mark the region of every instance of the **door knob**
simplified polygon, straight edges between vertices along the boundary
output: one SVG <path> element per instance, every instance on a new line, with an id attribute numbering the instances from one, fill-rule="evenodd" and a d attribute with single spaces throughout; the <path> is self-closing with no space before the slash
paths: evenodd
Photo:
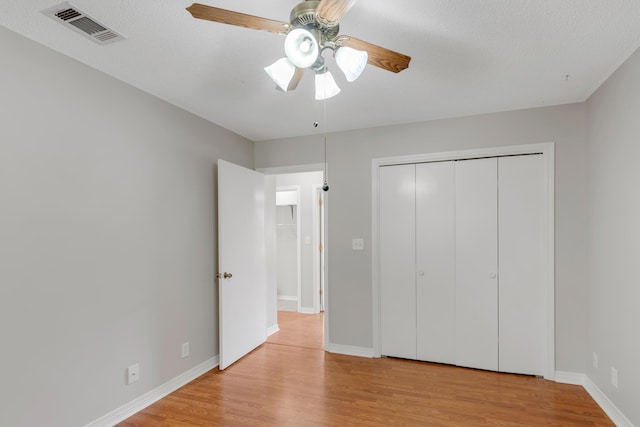
<path id="1" fill-rule="evenodd" d="M 216 278 L 220 279 L 221 278 L 228 279 L 232 277 L 232 274 L 227 272 L 224 272 L 224 274 L 216 273 Z"/>

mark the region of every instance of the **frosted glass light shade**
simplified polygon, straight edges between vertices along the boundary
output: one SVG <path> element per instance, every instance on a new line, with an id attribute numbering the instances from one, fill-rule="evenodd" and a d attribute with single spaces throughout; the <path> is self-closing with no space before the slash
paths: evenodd
<path id="1" fill-rule="evenodd" d="M 365 51 L 360 51 L 343 45 L 336 50 L 335 55 L 336 63 L 343 72 L 348 82 L 353 82 L 358 78 L 365 69 L 368 59 L 368 53 Z"/>
<path id="2" fill-rule="evenodd" d="M 264 68 L 265 71 L 283 91 L 287 91 L 290 83 L 295 73 L 296 69 L 295 65 L 290 62 L 288 58 L 285 57 L 278 60 L 270 66 Z"/>
<path id="3" fill-rule="evenodd" d="M 320 100 L 328 99 L 338 94 L 341 90 L 337 85 L 332 75 L 329 71 L 324 71 L 326 72 L 320 74 L 316 74 L 315 79 L 316 92 L 315 99 Z"/>
<path id="4" fill-rule="evenodd" d="M 286 56 L 296 67 L 303 68 L 308 68 L 316 62 L 320 53 L 320 48 L 318 43 L 312 33 L 307 30 L 300 28 L 298 28 L 291 31 L 286 37 L 284 46 Z"/>

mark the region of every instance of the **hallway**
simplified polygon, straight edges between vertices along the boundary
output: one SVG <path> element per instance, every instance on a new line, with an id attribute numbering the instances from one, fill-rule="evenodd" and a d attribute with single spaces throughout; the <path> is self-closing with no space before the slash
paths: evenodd
<path id="1" fill-rule="evenodd" d="M 267 339 L 267 343 L 273 344 L 324 350 L 324 314 L 302 314 L 297 312 L 287 311 L 278 311 L 278 323 L 280 331 L 273 334 Z"/>

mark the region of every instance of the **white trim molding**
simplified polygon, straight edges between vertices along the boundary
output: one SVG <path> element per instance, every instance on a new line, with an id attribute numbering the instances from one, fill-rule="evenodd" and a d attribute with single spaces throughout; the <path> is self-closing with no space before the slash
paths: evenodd
<path id="1" fill-rule="evenodd" d="M 561 371 L 556 371 L 555 378 L 555 382 L 566 384 L 575 385 L 579 385 L 584 387 L 586 379 L 586 375 L 582 373 L 578 373 Z"/>
<path id="2" fill-rule="evenodd" d="M 219 356 L 215 356 L 177 376 L 156 388 L 131 401 L 85 426 L 86 427 L 110 427 L 123 421 L 178 389 L 219 365 Z"/>
<path id="3" fill-rule="evenodd" d="M 634 427 L 630 420 L 617 408 L 605 394 L 589 377 L 585 375 L 585 381 L 584 388 L 615 424 L 619 427 Z"/>
<path id="4" fill-rule="evenodd" d="M 329 343 L 326 347 L 326 351 L 332 353 L 353 356 L 369 358 L 373 358 L 374 356 L 373 348 L 369 348 L 352 346 L 344 345 Z"/>
<path id="5" fill-rule="evenodd" d="M 279 326 L 277 323 L 273 325 L 269 327 L 268 327 L 266 332 L 268 337 L 280 331 Z"/>
<path id="6" fill-rule="evenodd" d="M 298 312 L 298 298 L 294 296 L 278 296 L 277 307 L 278 311 L 289 311 Z"/>
<path id="7" fill-rule="evenodd" d="M 320 261 L 322 254 L 320 246 L 322 241 L 321 230 L 323 228 L 320 223 L 322 217 L 321 213 L 322 207 L 322 184 L 312 185 L 311 193 L 312 209 L 312 248 L 311 248 L 313 263 L 313 303 L 314 313 L 319 313 L 321 310 L 320 296 L 321 286 L 321 263 Z"/>
<path id="8" fill-rule="evenodd" d="M 630 420 L 616 407 L 606 395 L 586 374 L 569 372 L 557 371 L 556 374 L 556 382 L 560 383 L 576 385 L 582 386 L 617 427 L 634 427 Z"/>

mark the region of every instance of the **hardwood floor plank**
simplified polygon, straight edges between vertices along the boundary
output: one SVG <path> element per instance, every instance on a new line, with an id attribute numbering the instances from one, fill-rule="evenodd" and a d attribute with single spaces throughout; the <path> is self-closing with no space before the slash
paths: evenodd
<path id="1" fill-rule="evenodd" d="M 299 314 L 279 316 L 281 331 L 271 336 L 269 341 L 224 371 L 212 370 L 120 424 L 124 427 L 243 426 L 427 426 L 441 427 L 462 426 L 558 426 L 614 426 L 582 387 L 557 383 L 529 376 L 506 374 L 391 358 L 371 359 L 322 352 L 322 335 L 317 331 L 304 333 L 310 324 L 318 324 L 318 319 L 298 318 Z M 285 332 L 288 322 L 295 325 L 296 332 Z M 309 338 L 314 333 L 315 341 Z"/>
<path id="2" fill-rule="evenodd" d="M 268 338 L 267 342 L 277 344 L 320 349 L 324 349 L 324 318 L 322 313 L 310 315 L 297 313 L 298 312 L 278 311 L 278 323 L 280 327 L 280 331 L 272 335 Z"/>

